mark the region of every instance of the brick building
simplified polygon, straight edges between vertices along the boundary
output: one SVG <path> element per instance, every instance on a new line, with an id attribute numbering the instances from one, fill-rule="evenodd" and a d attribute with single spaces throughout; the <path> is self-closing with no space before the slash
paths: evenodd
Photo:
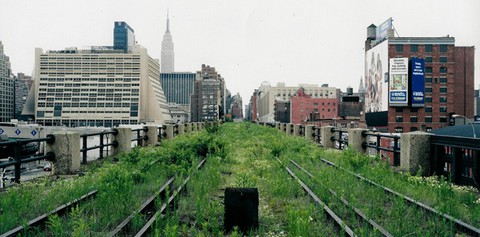
<path id="1" fill-rule="evenodd" d="M 338 98 L 314 98 L 310 95 L 306 94 L 304 88 L 300 87 L 297 91 L 296 96 L 292 96 L 290 99 L 290 119 L 291 123 L 298 124 L 304 123 L 310 121 L 311 115 L 319 112 L 320 119 L 330 119 L 338 117 Z"/>
<path id="2" fill-rule="evenodd" d="M 389 132 L 407 132 L 420 130 L 425 131 L 448 126 L 452 114 L 462 115 L 472 119 L 474 115 L 474 107 L 472 102 L 474 98 L 474 47 L 461 47 L 455 46 L 455 38 L 447 36 L 443 37 L 395 37 L 391 18 L 378 27 L 372 24 L 367 29 L 367 39 L 365 43 L 365 113 L 368 126 L 383 127 Z M 404 100 L 402 103 L 392 102 L 392 94 L 403 89 L 394 89 L 394 77 L 391 70 L 392 60 L 398 60 L 410 61 L 418 59 L 424 62 L 420 83 L 415 82 L 415 92 L 420 94 L 421 103 L 416 104 L 412 103 L 412 68 L 410 64 L 406 70 L 409 74 L 401 78 L 406 88 L 402 90 Z M 420 93 L 416 90 L 420 88 Z"/>

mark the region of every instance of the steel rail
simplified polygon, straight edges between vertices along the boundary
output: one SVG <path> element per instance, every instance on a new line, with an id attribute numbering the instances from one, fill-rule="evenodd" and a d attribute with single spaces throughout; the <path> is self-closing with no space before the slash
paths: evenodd
<path id="1" fill-rule="evenodd" d="M 339 198 L 343 204 L 354 211 L 357 217 L 358 217 L 369 223 L 371 226 L 381 232 L 384 236 L 392 237 L 394 236 L 390 233 L 384 228 L 373 220 L 369 218 L 360 210 L 352 205 L 346 200 L 342 197 L 338 196 L 336 192 L 329 188 L 328 187 L 329 192 L 335 197 Z M 290 163 L 291 163 L 306 174 L 311 178 L 318 181 L 315 176 L 314 176 L 297 163 L 290 159 Z"/>
<path id="2" fill-rule="evenodd" d="M 383 189 L 385 193 L 399 197 L 407 201 L 407 203 L 413 205 L 446 219 L 448 221 L 452 222 L 457 230 L 472 236 L 480 236 L 480 229 L 469 224 L 461 220 L 455 218 L 449 215 L 439 211 L 421 202 L 393 190 L 377 183 L 360 175 L 336 165 L 336 164 L 332 162 L 322 158 L 320 158 L 321 161 L 333 167 L 341 170 L 355 176 L 357 178 L 369 184 L 377 187 Z"/>

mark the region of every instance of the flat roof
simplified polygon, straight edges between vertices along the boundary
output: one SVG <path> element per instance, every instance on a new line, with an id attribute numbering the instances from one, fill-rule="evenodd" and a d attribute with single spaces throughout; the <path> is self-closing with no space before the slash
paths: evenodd
<path id="1" fill-rule="evenodd" d="M 455 38 L 453 37 L 391 37 L 393 38 L 388 38 L 388 43 L 391 44 L 437 44 L 454 45 L 455 43 Z"/>

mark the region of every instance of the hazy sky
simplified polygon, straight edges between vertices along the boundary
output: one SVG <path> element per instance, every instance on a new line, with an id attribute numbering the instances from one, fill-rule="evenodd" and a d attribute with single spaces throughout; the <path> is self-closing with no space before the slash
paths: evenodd
<path id="1" fill-rule="evenodd" d="M 475 88 L 479 85 L 480 65 L 480 0 L 404 0 L 400 1 L 372 0 L 368 1 L 348 0 L 325 1 L 321 0 L 243 0 L 239 1 L 221 0 L 95 0 L 28 0 L 0 0 L 0 39 L 11 62 L 13 73 L 24 72 L 31 75 L 34 65 L 34 48 L 39 47 L 45 50 L 96 45 L 113 45 L 113 31 L 114 21 L 125 21 L 135 30 L 136 40 L 147 49 L 152 58 L 160 58 L 162 37 L 165 31 L 167 8 L 170 12 L 170 21 L 175 50 L 175 71 L 199 71 L 202 63 L 212 66 L 226 79 L 227 87 L 233 94 L 240 92 L 246 105 L 254 89 L 259 87 L 263 81 L 269 81 L 274 85 L 280 81 L 292 86 L 302 83 L 328 84 L 343 90 L 348 86 L 358 89 L 360 77 L 364 75 L 364 41 L 366 37 L 366 27 L 373 23 L 378 25 L 390 17 L 394 18 L 393 24 L 400 36 L 455 36 L 457 46 L 476 46 Z"/>

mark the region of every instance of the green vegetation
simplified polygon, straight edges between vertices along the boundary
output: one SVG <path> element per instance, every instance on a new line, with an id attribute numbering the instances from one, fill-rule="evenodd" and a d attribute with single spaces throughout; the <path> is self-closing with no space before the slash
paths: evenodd
<path id="1" fill-rule="evenodd" d="M 391 189 L 411 197 L 476 227 L 480 226 L 480 206 L 475 189 L 458 188 L 444 179 L 425 178 L 407 173 L 397 174 L 383 161 L 360 154 L 352 150 L 339 151 L 319 149 L 316 145 L 302 138 L 288 136 L 277 130 L 248 123 L 227 123 L 220 126 L 210 126 L 201 132 L 180 136 L 172 140 L 163 142 L 160 147 L 134 149 L 130 153 L 89 166 L 85 176 L 63 180 L 41 179 L 33 183 L 24 183 L 0 194 L 0 234 L 66 202 L 74 199 L 94 189 L 98 190 L 98 195 L 94 200 L 78 206 L 67 217 L 51 216 L 48 221 L 48 236 L 104 236 L 129 215 L 148 197 L 157 191 L 169 177 L 177 176 L 176 182 L 181 182 L 186 176 L 192 175 L 185 191 L 175 202 L 176 209 L 169 211 L 155 223 L 154 236 L 243 236 L 236 228 L 230 233 L 223 233 L 224 211 L 223 203 L 225 187 L 253 187 L 259 190 L 259 229 L 245 233 L 249 236 L 338 236 L 338 229 L 325 215 L 321 206 L 315 204 L 285 170 L 285 165 L 290 168 L 333 210 L 338 213 L 359 236 L 375 236 L 380 234 L 355 218 L 351 210 L 329 193 L 329 188 L 355 206 L 395 236 L 413 235 L 432 236 L 449 236 L 453 234 L 449 225 L 442 220 L 434 218 L 409 206 L 401 199 L 388 197 L 383 191 L 358 180 L 353 176 L 321 163 L 320 158 L 327 159 L 346 169 L 359 174 Z M 311 179 L 288 163 L 291 158 L 315 176 Z M 134 228 L 139 229 L 146 221 L 144 216 L 136 215 L 133 221 Z M 202 157 L 208 157 L 204 167 L 198 172 L 193 173 Z M 38 236 L 34 229 L 28 234 Z"/>

